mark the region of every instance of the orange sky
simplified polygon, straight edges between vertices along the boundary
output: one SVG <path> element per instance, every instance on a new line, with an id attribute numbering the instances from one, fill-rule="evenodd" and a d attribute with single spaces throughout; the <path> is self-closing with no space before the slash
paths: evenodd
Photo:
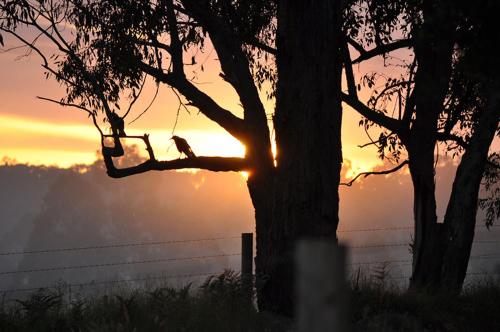
<path id="1" fill-rule="evenodd" d="M 0 53 L 0 158 L 7 157 L 23 163 L 53 165 L 64 167 L 77 163 L 91 163 L 95 158 L 95 154 L 99 147 L 99 135 L 84 112 L 73 109 L 64 108 L 46 101 L 39 100 L 35 96 L 41 96 L 58 99 L 64 95 L 64 89 L 51 79 L 46 80 L 38 58 L 34 55 L 20 58 L 24 50 L 13 50 L 6 53 Z M 187 139 L 197 154 L 204 155 L 243 156 L 244 147 L 217 125 L 193 109 L 190 115 L 182 109 L 175 133 Z M 178 104 L 177 98 L 167 86 L 160 86 L 159 96 L 149 111 L 133 124 L 126 127 L 127 135 L 149 133 L 158 158 L 177 158 L 177 153 L 169 140 L 175 120 Z M 221 80 L 218 75 L 220 71 L 215 52 L 209 46 L 204 53 L 197 53 L 197 63 L 204 63 L 204 72 L 197 67 L 187 67 L 187 76 L 197 74 L 198 87 L 206 92 L 224 107 L 241 116 L 241 110 L 237 96 L 230 86 Z M 359 117 L 352 109 L 346 108 L 343 125 L 343 144 L 344 158 L 349 159 L 353 165 L 351 173 L 363 170 L 367 170 L 380 163 L 373 148 L 358 149 L 357 145 L 368 142 L 364 132 L 358 125 Z M 155 88 L 153 84 L 148 84 L 145 93 L 127 119 L 131 120 L 145 108 L 154 94 Z M 269 114 L 273 112 L 274 102 L 266 100 L 263 93 L 262 99 Z M 6 49 L 17 44 L 10 38 L 5 36 Z M 374 63 L 358 68 L 366 71 L 371 66 L 379 67 Z"/>

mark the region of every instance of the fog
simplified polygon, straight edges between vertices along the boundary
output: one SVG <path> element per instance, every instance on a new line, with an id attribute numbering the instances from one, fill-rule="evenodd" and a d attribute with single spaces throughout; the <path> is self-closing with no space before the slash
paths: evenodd
<path id="1" fill-rule="evenodd" d="M 0 262 L 0 290 L 20 290 L 61 284 L 73 284 L 76 289 L 90 288 L 88 283 L 141 279 L 154 280 L 159 276 L 166 277 L 174 286 L 202 280 L 209 274 L 218 273 L 226 269 L 239 270 L 240 234 L 254 231 L 253 210 L 244 178 L 240 173 L 182 172 L 151 172 L 118 180 L 107 177 L 101 161 L 91 166 L 77 166 L 67 169 L 21 165 L 0 165 Z M 406 171 L 385 176 L 372 176 L 360 180 L 351 187 L 341 187 L 341 200 L 339 241 L 349 246 L 349 270 L 355 274 L 360 270 L 365 276 L 379 278 L 382 274 L 387 281 L 404 286 L 411 269 L 410 259 L 412 195 L 411 181 Z M 489 232 L 483 225 L 483 214 L 479 211 L 473 255 L 494 254 L 486 258 L 472 258 L 469 269 L 469 281 L 486 277 L 485 273 L 499 273 L 500 250 L 498 232 L 494 226 Z M 438 217 L 442 221 L 456 166 L 449 160 L 443 160 L 439 166 L 437 175 Z M 344 173 L 350 166 L 346 160 Z M 135 282 L 138 286 L 146 280 Z"/>

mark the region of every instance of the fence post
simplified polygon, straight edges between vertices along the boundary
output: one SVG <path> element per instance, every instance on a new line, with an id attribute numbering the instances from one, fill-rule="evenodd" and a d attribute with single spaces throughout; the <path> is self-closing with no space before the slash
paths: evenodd
<path id="1" fill-rule="evenodd" d="M 298 332 L 316 332 L 329 331 L 342 332 L 349 331 L 349 310 L 348 291 L 345 273 L 345 262 L 346 250 L 344 246 L 339 246 L 331 240 L 318 240 L 308 239 L 299 241 L 296 250 L 296 315 Z"/>
<path id="2" fill-rule="evenodd" d="M 250 299 L 252 298 L 253 286 L 253 279 L 252 275 L 253 271 L 253 233 L 242 233 L 241 244 L 242 242 L 241 257 L 241 273 L 242 285 L 244 289 L 245 295 Z"/>

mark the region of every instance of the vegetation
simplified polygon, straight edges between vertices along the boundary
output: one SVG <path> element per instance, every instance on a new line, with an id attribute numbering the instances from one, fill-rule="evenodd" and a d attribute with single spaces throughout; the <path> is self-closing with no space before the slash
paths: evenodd
<path id="1" fill-rule="evenodd" d="M 5 303 L 0 307 L 0 330 L 7 331 L 184 331 L 293 331 L 292 320 L 264 312 L 258 312 L 252 304 L 244 299 L 239 276 L 229 271 L 218 276 L 207 279 L 197 290 L 188 285 L 177 289 L 165 286 L 136 289 L 118 288 L 110 289 L 103 295 L 73 297 L 68 303 L 66 294 L 60 290 L 41 289 L 24 299 Z M 498 302 L 500 298 L 500 284 L 492 280 L 466 289 L 461 296 L 441 294 L 437 296 L 423 293 L 402 293 L 395 287 L 387 286 L 386 280 L 376 278 L 371 281 L 366 280 L 353 284 L 351 296 L 351 320 L 355 331 L 498 331 L 500 327 Z"/>
<path id="2" fill-rule="evenodd" d="M 360 78 L 358 87 L 370 92 L 370 97 L 365 104 L 358 98 L 355 75 L 350 65 L 346 67 L 349 94 L 343 94 L 343 100 L 366 118 L 360 124 L 367 130 L 375 126 L 379 137 L 364 146 L 376 146 L 381 158 L 400 162 L 398 166 L 382 174 L 398 170 L 407 164 L 411 175 L 414 192 L 414 221 L 413 268 L 410 287 L 415 288 L 460 291 L 466 274 L 474 233 L 479 189 L 485 172 L 494 176 L 500 169 L 493 151 L 489 150 L 495 136 L 499 136 L 498 123 L 500 112 L 497 94 L 499 73 L 494 53 L 487 50 L 489 44 L 499 39 L 493 27 L 497 19 L 498 3 L 486 0 L 470 3 L 446 0 L 436 1 L 368 1 L 359 10 L 351 10 L 352 21 L 359 23 L 346 26 L 348 42 L 360 55 L 351 62 L 348 51 L 346 63 L 359 63 L 379 48 L 383 50 L 384 70 L 366 73 Z M 436 210 L 436 167 L 439 157 L 438 153 L 449 153 L 460 158 L 446 212 L 442 221 L 438 221 Z M 490 225 L 495 214 L 495 184 L 488 199 L 482 201 L 489 214 Z M 370 44 L 377 46 L 370 50 Z M 405 51 L 408 46 L 412 52 Z"/>
<path id="3" fill-rule="evenodd" d="M 357 287 L 353 287 L 352 300 L 352 320 L 356 331 L 498 331 L 500 327 L 499 315 L 500 311 L 496 304 L 500 299 L 500 285 L 497 280 L 484 280 L 483 282 L 474 286 L 465 287 L 461 295 L 454 293 L 442 293 L 434 294 L 422 292 L 402 292 L 395 288 L 384 287 L 384 283 L 365 282 Z"/>
<path id="4" fill-rule="evenodd" d="M 244 300 L 239 276 L 229 271 L 216 277 L 209 278 L 196 290 L 192 289 L 190 284 L 178 289 L 166 286 L 149 289 L 135 290 L 120 288 L 105 292 L 109 294 L 92 297 L 78 297 L 66 302 L 67 294 L 60 290 L 41 289 L 24 300 L 18 300 L 11 304 L 4 304 L 0 310 L 0 330 L 5 331 L 229 331 L 277 331 L 286 329 L 279 326 L 283 322 L 263 314 L 258 314 L 251 302 Z"/>
<path id="5" fill-rule="evenodd" d="M 195 168 L 217 171 L 249 171 L 247 185 L 255 211 L 257 242 L 256 271 L 263 285 L 259 290 L 259 308 L 291 315 L 293 307 L 293 247 L 299 236 L 335 240 L 338 223 L 340 173 L 343 160 L 341 142 L 342 102 L 349 104 L 365 117 L 361 122 L 367 131 L 374 124 L 383 128 L 380 137 L 366 145 L 376 145 L 382 157 L 401 162 L 393 171 L 409 165 L 414 191 L 414 232 L 412 288 L 460 291 L 466 272 L 473 240 L 479 189 L 484 171 L 497 172 L 500 167 L 489 152 L 490 143 L 498 134 L 500 71 L 489 45 L 497 43 L 496 25 L 498 5 L 489 0 L 482 0 L 468 6 L 451 0 L 431 1 L 327 0 L 310 3 L 306 1 L 217 0 L 97 1 L 93 0 L 51 1 L 1 0 L 0 5 L 0 31 L 13 36 L 41 58 L 46 74 L 65 86 L 68 94 L 60 100 L 49 100 L 87 112 L 101 136 L 104 163 L 109 177 L 121 178 L 150 171 Z M 112 160 L 125 154 L 121 140 L 125 135 L 124 120 L 141 93 L 147 79 L 171 88 L 179 95 L 179 111 L 192 106 L 246 146 L 245 158 L 199 156 L 167 161 L 157 160 L 147 134 L 133 137 L 143 141 L 149 157 L 146 161 L 122 168 Z M 240 98 L 242 115 L 223 107 L 196 85 L 196 76 L 186 69 L 205 71 L 196 55 L 210 44 L 214 47 L 220 66 L 220 76 Z M 443 224 L 437 221 L 435 186 L 436 149 L 442 141 L 461 158 Z M 395 78 L 373 73 L 356 82 L 352 65 L 380 56 L 385 60 L 408 48 L 412 51 L 400 65 L 404 74 Z M 260 95 L 266 93 L 277 102 L 270 122 Z M 490 216 L 495 216 L 496 195 L 484 203 Z M 366 103 L 357 97 L 363 83 L 363 92 L 372 91 L 372 97 Z M 49 53 L 37 43 L 47 41 L 58 50 Z M 102 121 L 111 125 L 111 135 L 106 135 L 100 125 Z M 342 84 L 342 71 L 346 76 L 347 94 Z M 278 155 L 271 154 L 272 143 L 276 144 Z M 72 33 L 65 33 L 65 26 L 74 27 Z M 351 50 L 360 55 L 352 60 Z M 32 32 L 25 37 L 23 30 Z"/>
<path id="6" fill-rule="evenodd" d="M 213 171 L 249 171 L 248 190 L 255 210 L 257 255 L 256 260 L 257 273 L 264 284 L 259 295 L 260 307 L 291 314 L 293 243 L 301 236 L 336 239 L 339 201 L 338 190 L 342 162 L 341 147 L 341 102 L 339 93 L 341 84 L 341 63 L 337 47 L 340 36 L 341 1 L 331 0 L 310 4 L 285 1 L 280 2 L 256 0 L 228 1 L 163 0 L 142 2 L 132 1 L 49 1 L 1 0 L 0 5 L 0 30 L 14 37 L 40 57 L 47 76 L 55 79 L 66 88 L 67 94 L 58 102 L 88 113 L 101 137 L 103 157 L 108 175 L 114 178 L 121 178 L 150 171 L 195 168 Z M 179 111 L 193 107 L 246 146 L 245 158 L 203 156 L 165 161 L 157 160 L 147 134 L 134 137 L 143 141 L 149 156 L 147 161 L 128 167 L 117 166 L 112 158 L 125 155 L 121 140 L 125 131 L 114 118 L 125 119 L 148 79 L 173 90 L 179 95 Z M 212 44 L 221 68 L 219 75 L 239 97 L 241 109 L 226 109 L 197 85 L 195 71 L 204 72 L 202 52 Z M 273 124 L 278 155 L 272 156 L 271 125 L 260 95 L 262 86 L 270 86 L 268 94 L 277 98 Z M 38 44 L 42 39 L 57 49 L 47 52 Z M 106 136 L 102 121 L 110 125 L 112 134 Z M 73 33 L 66 33 L 68 25 L 74 28 Z M 23 28 L 31 33 L 23 37 Z M 284 24 L 277 26 L 276 17 Z"/>

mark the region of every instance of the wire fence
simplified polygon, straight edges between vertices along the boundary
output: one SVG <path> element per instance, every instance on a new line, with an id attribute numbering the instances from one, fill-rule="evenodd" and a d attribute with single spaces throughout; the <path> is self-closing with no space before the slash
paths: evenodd
<path id="1" fill-rule="evenodd" d="M 73 247 L 28 250 L 13 250 L 0 252 L 0 256 L 7 256 L 52 253 L 65 252 L 80 251 L 105 249 L 135 247 L 151 246 L 177 244 L 181 244 L 197 242 L 203 242 L 224 240 L 233 239 L 240 239 L 240 235 L 236 236 L 220 237 L 192 239 L 176 240 L 141 242 L 124 243 L 101 245 L 97 245 Z M 336 233 L 372 232 L 381 231 L 394 231 L 409 230 L 413 229 L 413 226 L 405 226 L 401 227 L 386 227 L 376 228 L 354 229 L 339 229 Z M 366 248 L 389 247 L 409 246 L 409 243 L 385 243 L 351 246 L 349 248 Z M 500 243 L 500 240 L 477 240 L 473 243 Z M 486 228 L 486 226 L 477 225 L 476 228 Z M 492 225 L 490 228 L 500 227 L 500 225 Z"/>
<path id="2" fill-rule="evenodd" d="M 388 231 L 397 231 L 410 230 L 414 229 L 414 226 L 410 225 L 405 226 L 385 227 L 372 228 L 356 229 L 341 229 L 337 230 L 337 233 L 343 233 L 362 232 L 367 232 Z M 493 225 L 489 226 L 481 225 L 476 225 L 475 228 L 478 229 L 485 229 L 496 228 L 500 227 L 500 225 Z"/>
<path id="3" fill-rule="evenodd" d="M 44 248 L 29 250 L 9 250 L 0 252 L 0 257 L 6 257 L 27 255 L 84 252 L 92 250 L 99 251 L 110 249 L 136 248 L 143 247 L 169 245 L 186 245 L 192 243 L 215 242 L 230 240 L 241 239 L 241 235 L 233 236 L 213 237 L 190 239 L 173 239 L 162 241 L 149 241 L 108 244 L 101 244 L 82 246 L 51 248 Z M 50 266 L 35 268 L 0 271 L 0 276 L 19 275 L 25 274 L 88 269 L 97 269 L 110 267 L 165 263 L 188 261 L 203 261 L 242 256 L 240 252 L 231 252 L 211 255 L 207 254 L 181 257 L 166 257 L 146 259 L 108 262 L 76 265 Z M 101 285 L 173 279 L 187 279 L 212 276 L 224 272 L 223 271 L 211 272 L 176 274 L 166 274 L 136 278 L 130 278 L 93 281 L 77 283 L 65 283 L 65 287 L 87 287 Z M 407 258 L 387 259 L 366 259 L 349 263 L 348 267 L 351 271 L 364 266 L 371 267 L 379 265 L 388 265 L 399 268 L 412 265 L 411 257 Z M 379 249 L 410 248 L 410 242 L 380 242 L 378 243 L 357 244 L 348 247 L 355 250 L 370 249 Z M 354 229 L 339 229 L 338 233 L 382 232 L 405 231 L 412 230 L 413 226 L 402 226 L 400 227 L 386 227 Z M 470 261 L 491 260 L 500 260 L 500 252 L 489 252 L 471 255 Z M 54 286 L 0 289 L 0 293 L 10 293 L 35 291 L 41 288 L 54 288 Z M 480 239 L 473 242 L 479 245 L 500 244 L 500 239 L 485 240 Z M 467 272 L 468 276 L 500 275 L 500 272 L 476 272 Z M 386 279 L 393 280 L 409 279 L 409 275 L 404 274 L 400 275 L 389 275 Z M 486 226 L 475 226 L 480 229 L 486 229 Z M 411 255 L 408 250 L 407 256 Z"/>
<path id="4" fill-rule="evenodd" d="M 206 263 L 210 261 L 214 262 L 221 259 L 241 256 L 241 252 L 232 252 L 228 253 L 209 254 L 199 255 L 191 255 L 179 257 L 167 257 L 144 259 L 117 261 L 76 265 L 44 266 L 39 268 L 19 269 L 14 269 L 6 271 L 0 271 L 0 277 L 10 276 L 27 275 L 34 273 L 39 273 L 93 269 L 93 270 L 105 268 L 125 266 L 194 261 L 202 261 Z M 174 239 L 162 241 L 149 241 L 81 246 L 52 248 L 43 248 L 31 250 L 9 250 L 0 252 L 0 257 L 20 257 L 23 255 L 28 255 L 41 254 L 45 255 L 65 253 L 71 254 L 79 252 L 83 252 L 92 250 L 100 252 L 100 256 L 104 250 L 113 249 L 135 248 L 165 245 L 186 245 L 194 243 L 215 242 L 230 240 L 241 239 L 241 235 L 236 236 L 214 237 L 188 239 Z M 222 273 L 229 267 L 225 266 L 217 272 L 209 271 L 210 272 L 191 273 L 169 274 L 164 272 L 159 275 L 141 277 L 123 278 L 103 280 L 94 280 L 86 282 L 73 283 L 63 282 L 65 288 L 77 287 L 81 288 L 124 283 L 134 283 L 150 281 L 157 281 L 173 279 L 189 279 L 214 276 Z M 40 289 L 54 289 L 60 287 L 61 282 L 59 280 L 57 285 L 42 285 L 34 287 L 19 287 L 0 289 L 0 293 L 7 294 L 36 291 Z M 68 259 L 74 259 L 73 255 Z"/>
<path id="5" fill-rule="evenodd" d="M 17 250 L 2 252 L 0 252 L 0 256 L 24 255 L 29 254 L 42 254 L 46 253 L 67 252 L 78 251 L 95 250 L 117 248 L 135 247 L 150 246 L 162 245 L 179 244 L 191 243 L 196 242 L 203 242 L 224 240 L 231 239 L 238 239 L 242 236 L 234 236 L 230 237 L 224 237 L 208 238 L 198 239 L 176 240 L 158 241 L 146 242 L 124 243 L 118 244 L 100 245 L 86 246 L 76 247 L 56 248 L 50 249 L 28 250 Z"/>
<path id="6" fill-rule="evenodd" d="M 233 256 L 237 256 L 242 255 L 239 253 L 235 253 L 231 254 L 209 255 L 201 256 L 185 257 L 167 258 L 144 260 L 131 261 L 121 262 L 116 262 L 97 264 L 76 265 L 72 266 L 67 266 L 51 267 L 35 269 L 20 270 L 8 271 L 0 272 L 0 275 L 15 274 L 26 273 L 41 272 L 58 271 L 69 270 L 82 269 L 95 268 L 116 266 L 129 265 L 146 264 L 167 262 L 180 261 L 190 260 L 205 259 L 227 257 Z"/>
<path id="7" fill-rule="evenodd" d="M 145 277 L 139 278 L 123 279 L 109 280 L 93 281 L 81 283 L 68 283 L 58 286 L 50 285 L 37 287 L 19 288 L 0 290 L 0 293 L 4 293 L 9 294 L 9 293 L 28 292 L 36 291 L 42 289 L 48 289 L 52 288 L 56 289 L 61 287 L 68 288 L 74 287 L 78 288 L 101 285 L 111 285 L 115 284 L 136 282 L 155 281 L 159 281 L 171 279 L 182 278 L 192 278 L 216 276 L 224 272 L 223 270 L 218 272 L 191 274 L 167 275 L 162 275 Z"/>

